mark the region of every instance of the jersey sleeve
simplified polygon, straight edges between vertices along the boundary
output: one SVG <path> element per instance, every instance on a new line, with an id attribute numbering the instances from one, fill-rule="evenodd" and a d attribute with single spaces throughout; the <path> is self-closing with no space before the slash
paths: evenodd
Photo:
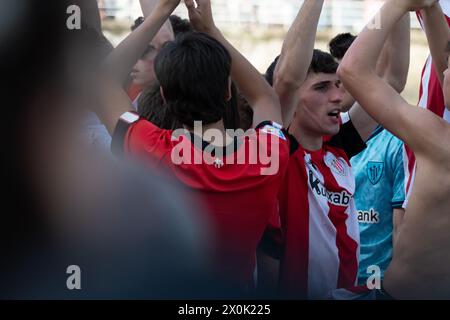
<path id="1" fill-rule="evenodd" d="M 170 148 L 170 131 L 159 128 L 147 120 L 140 118 L 135 112 L 126 112 L 120 117 L 113 135 L 112 142 L 112 150 L 115 155 L 121 157 L 128 155 L 126 154 L 139 155 L 151 155 L 152 157 L 161 158 L 167 148 Z"/>
<path id="2" fill-rule="evenodd" d="M 358 132 L 354 126 L 351 120 L 350 120 L 341 125 L 339 133 L 331 138 L 331 139 L 327 144 L 331 146 L 339 148 L 344 150 L 347 155 L 349 159 L 354 156 L 358 154 L 366 148 L 366 143 L 362 139 Z"/>
<path id="3" fill-rule="evenodd" d="M 391 160 L 391 164 L 393 172 L 392 173 L 392 187 L 393 195 L 391 201 L 392 208 L 396 209 L 398 208 L 402 208 L 403 204 L 405 200 L 405 178 L 403 156 L 403 144 L 399 140 L 393 153 L 393 156 Z"/>

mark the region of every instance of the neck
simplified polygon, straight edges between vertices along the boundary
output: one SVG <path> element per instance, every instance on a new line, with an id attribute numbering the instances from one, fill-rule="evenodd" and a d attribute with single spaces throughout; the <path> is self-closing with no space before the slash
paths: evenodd
<path id="1" fill-rule="evenodd" d="M 218 121 L 218 122 L 193 128 L 184 126 L 188 130 L 192 133 L 198 136 L 202 137 L 203 140 L 217 146 L 224 146 L 233 142 L 233 138 L 227 134 L 224 125 L 223 120 Z"/>
<path id="2" fill-rule="evenodd" d="M 307 130 L 300 126 L 295 126 L 295 125 L 290 127 L 289 132 L 290 134 L 294 136 L 300 145 L 305 149 L 311 151 L 316 151 L 321 149 L 323 145 L 323 136 L 311 132 L 311 131 Z"/>

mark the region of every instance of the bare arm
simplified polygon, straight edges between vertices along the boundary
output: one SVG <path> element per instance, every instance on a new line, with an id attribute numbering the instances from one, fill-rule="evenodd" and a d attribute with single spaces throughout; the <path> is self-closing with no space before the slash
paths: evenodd
<path id="1" fill-rule="evenodd" d="M 141 9 L 144 16 L 144 17 L 148 17 L 152 11 L 156 6 L 158 2 L 158 0 L 139 0 L 140 2 Z"/>
<path id="2" fill-rule="evenodd" d="M 269 120 L 274 121 L 282 125 L 282 121 L 279 100 L 274 91 L 257 70 L 252 66 L 250 62 L 235 49 L 224 37 L 220 31 L 215 25 L 212 16 L 210 0 L 197 0 L 197 8 L 193 0 L 184 0 L 189 12 L 190 21 L 195 30 L 206 33 L 213 37 L 223 45 L 231 55 L 232 61 L 231 75 L 233 79 L 253 110 L 254 114 L 253 121 L 253 126 L 257 125 L 263 121 Z"/>
<path id="3" fill-rule="evenodd" d="M 397 209 L 393 209 L 393 238 L 392 240 L 394 249 L 397 241 L 401 224 L 402 224 L 405 212 L 405 210 L 401 208 L 395 208 Z"/>
<path id="4" fill-rule="evenodd" d="M 281 54 L 274 73 L 274 87 L 277 94 L 279 96 L 284 124 L 288 127 L 292 120 L 297 102 L 297 91 L 306 78 L 312 58 L 319 19 L 323 6 L 324 0 L 305 0 L 293 24 L 290 28 L 284 41 Z"/>
<path id="5" fill-rule="evenodd" d="M 339 68 L 338 72 L 347 89 L 374 120 L 378 122 L 405 142 L 417 153 L 433 156 L 435 151 L 439 150 L 439 145 L 441 138 L 442 130 L 446 130 L 443 121 L 429 112 L 419 108 L 412 107 L 393 89 L 374 72 L 378 56 L 388 35 L 395 25 L 408 10 L 415 10 L 420 6 L 431 5 L 436 0 L 398 0 L 385 3 L 380 11 L 383 28 L 374 30 L 366 27 L 357 38 L 345 56 Z"/>
<path id="6" fill-rule="evenodd" d="M 117 73 L 117 69 L 111 69 L 111 63 L 117 56 L 124 55 L 123 59 L 131 62 L 135 56 L 143 52 L 148 44 L 153 38 L 166 20 L 177 6 L 181 0 L 160 0 L 157 5 L 148 18 L 119 45 L 120 48 L 116 49 L 107 59 L 103 68 L 104 71 L 99 82 L 102 87 L 101 102 L 97 114 L 110 133 L 113 134 L 119 117 L 125 112 L 133 110 L 132 104 L 122 86 L 123 79 Z"/>
<path id="7" fill-rule="evenodd" d="M 396 24 L 383 47 L 380 57 L 377 62 L 375 70 L 377 75 L 381 77 L 387 83 L 398 93 L 402 92 L 406 84 L 408 73 L 410 57 L 410 16 L 408 11 Z M 355 127 L 364 141 L 368 139 L 378 124 L 374 119 L 363 110 L 357 101 L 349 113 Z"/>
<path id="8" fill-rule="evenodd" d="M 149 21 L 150 17 L 156 18 L 156 15 L 152 15 L 153 11 L 150 11 L 150 15 L 146 17 L 145 21 L 133 32 L 120 43 L 108 57 L 104 63 L 104 67 L 109 70 L 110 74 L 123 84 L 128 80 L 129 73 L 156 34 L 168 18 L 168 16 L 162 21 Z M 141 0 L 141 4 L 146 4 L 144 10 L 160 8 L 160 2 L 153 0 Z M 166 2 L 181 2 L 179 1 L 163 1 Z M 155 27 L 157 28 L 155 33 Z"/>
<path id="9" fill-rule="evenodd" d="M 152 11 L 156 6 L 158 2 L 158 0 L 139 0 L 140 2 L 141 9 L 144 16 L 146 18 L 150 15 Z M 163 24 L 162 28 L 166 28 L 170 31 L 169 32 L 173 33 L 172 25 L 171 24 L 169 20 L 165 20 L 167 21 Z"/>
<path id="10" fill-rule="evenodd" d="M 443 81 L 443 73 L 447 68 L 448 46 L 450 39 L 450 29 L 448 25 L 439 3 L 437 3 L 433 6 L 420 11 L 423 18 L 425 30 L 431 54 L 438 78 L 442 87 Z"/>

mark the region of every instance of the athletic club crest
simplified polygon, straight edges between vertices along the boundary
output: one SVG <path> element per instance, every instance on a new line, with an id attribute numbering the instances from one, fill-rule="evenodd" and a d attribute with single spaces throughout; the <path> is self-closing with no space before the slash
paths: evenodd
<path id="1" fill-rule="evenodd" d="M 366 168 L 367 175 L 370 182 L 374 185 L 378 183 L 383 175 L 384 163 L 382 162 L 369 161 Z"/>
<path id="2" fill-rule="evenodd" d="M 215 158 L 214 162 L 214 166 L 219 169 L 223 167 L 224 165 L 223 161 L 221 159 L 217 158 Z"/>
<path id="3" fill-rule="evenodd" d="M 328 167 L 335 173 L 339 175 L 344 177 L 348 175 L 348 166 L 345 160 L 341 158 L 337 158 L 331 153 L 327 153 L 327 154 L 324 159 Z"/>

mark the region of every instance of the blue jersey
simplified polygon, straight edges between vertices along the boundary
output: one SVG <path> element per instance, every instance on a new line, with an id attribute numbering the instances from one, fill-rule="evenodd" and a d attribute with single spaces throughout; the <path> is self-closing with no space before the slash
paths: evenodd
<path id="1" fill-rule="evenodd" d="M 351 164 L 353 168 L 356 181 L 355 202 L 358 213 L 358 218 L 360 230 L 360 260 L 358 282 L 365 285 L 367 278 L 373 274 L 368 272 L 367 268 L 373 264 L 380 268 L 382 277 L 392 258 L 393 214 L 393 209 L 402 207 L 405 197 L 405 181 L 403 155 L 403 142 L 381 127 L 378 127 L 367 142 L 367 149 L 351 159 Z"/>

